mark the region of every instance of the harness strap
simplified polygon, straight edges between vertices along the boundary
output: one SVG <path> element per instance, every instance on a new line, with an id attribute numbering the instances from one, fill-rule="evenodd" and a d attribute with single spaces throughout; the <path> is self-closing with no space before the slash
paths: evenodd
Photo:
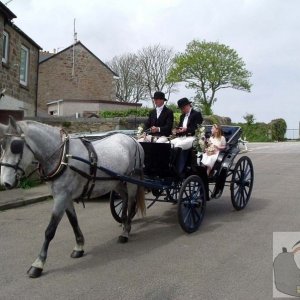
<path id="1" fill-rule="evenodd" d="M 80 175 L 89 180 L 92 180 L 94 178 L 96 180 L 120 180 L 120 178 L 112 176 L 106 177 L 100 176 L 102 177 L 93 177 L 79 169 L 75 167 L 70 165 L 69 168 L 74 171 L 78 173 Z M 72 156 L 68 156 L 71 158 L 77 160 L 77 157 Z M 89 161 L 83 161 L 88 164 L 89 164 Z"/>
<path id="2" fill-rule="evenodd" d="M 16 176 L 18 176 L 17 172 L 19 169 L 22 173 L 21 177 L 25 175 L 25 173 L 24 169 L 19 166 L 20 163 L 22 159 L 23 155 L 23 149 L 20 154 L 19 158 L 16 164 L 14 165 L 7 163 L 0 162 L 0 166 L 10 167 L 11 168 L 15 170 L 16 174 Z M 23 136 L 19 136 L 22 138 L 23 138 Z"/>
<path id="3" fill-rule="evenodd" d="M 25 173 L 25 171 L 19 166 L 19 162 L 15 165 L 10 164 L 6 163 L 2 163 L 1 161 L 0 166 L 2 166 L 9 167 L 14 169 L 15 171 L 20 170 L 22 173 L 23 176 Z"/>
<path id="4" fill-rule="evenodd" d="M 69 137 L 67 133 L 65 131 L 61 130 L 61 134 L 65 134 L 64 140 L 62 144 L 59 148 L 60 150 L 62 147 L 62 151 L 60 152 L 60 156 L 58 165 L 57 166 L 53 171 L 46 175 L 45 174 L 43 169 L 39 166 L 40 177 L 44 180 L 47 181 L 53 180 L 63 174 L 63 173 L 66 169 L 68 165 L 68 157 L 67 153 L 69 152 Z M 52 154 L 51 158 L 53 156 Z"/>
<path id="5" fill-rule="evenodd" d="M 135 158 L 137 155 L 138 152 L 139 163 L 139 166 L 141 166 L 142 162 L 140 149 L 139 145 L 140 145 L 138 141 L 133 137 L 131 137 L 132 139 L 136 144 L 136 147 Z M 136 159 L 135 162 L 134 169 L 136 169 Z"/>
<path id="6" fill-rule="evenodd" d="M 85 206 L 84 200 L 86 196 L 87 200 L 89 200 L 95 185 L 97 169 L 97 165 L 98 159 L 96 152 L 92 144 L 89 140 L 84 139 L 80 139 L 88 151 L 90 163 L 90 174 L 88 175 L 81 171 L 79 173 L 77 168 L 73 167 L 73 170 L 77 169 L 77 172 L 83 176 L 88 179 L 88 180 L 83 189 L 82 193 L 80 197 L 82 201 L 84 208 Z"/>

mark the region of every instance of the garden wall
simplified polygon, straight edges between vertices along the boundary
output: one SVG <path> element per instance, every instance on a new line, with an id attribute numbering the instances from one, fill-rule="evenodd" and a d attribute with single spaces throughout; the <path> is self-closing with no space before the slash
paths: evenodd
<path id="1" fill-rule="evenodd" d="M 136 117 L 108 118 L 95 118 L 97 117 L 89 118 L 60 117 L 36 117 L 29 119 L 54 126 L 61 127 L 65 129 L 68 133 L 81 133 L 79 132 L 89 133 L 100 132 L 112 130 L 127 129 L 137 129 L 138 126 L 146 121 L 148 117 Z M 231 124 L 231 118 L 214 116 L 213 119 L 211 116 L 207 117 L 204 116 L 203 124 L 212 124 L 216 122 L 225 125 Z"/>

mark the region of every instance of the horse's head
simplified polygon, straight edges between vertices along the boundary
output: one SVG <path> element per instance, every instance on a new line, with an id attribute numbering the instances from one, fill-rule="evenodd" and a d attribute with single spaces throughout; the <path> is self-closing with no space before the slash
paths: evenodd
<path id="1" fill-rule="evenodd" d="M 7 126 L 4 125 L 0 126 L 0 138 L 2 133 L 1 146 L 1 156 L 0 163 L 1 169 L 0 174 L 1 178 L 0 182 L 8 189 L 14 188 L 17 184 L 19 180 L 25 173 L 26 168 L 30 165 L 33 159 L 33 154 L 26 143 L 25 137 L 21 129 L 13 118 L 10 118 L 9 125 Z"/>

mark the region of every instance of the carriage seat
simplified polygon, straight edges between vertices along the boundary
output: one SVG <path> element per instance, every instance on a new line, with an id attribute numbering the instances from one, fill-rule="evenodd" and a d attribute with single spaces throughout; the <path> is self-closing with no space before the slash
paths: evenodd
<path id="1" fill-rule="evenodd" d="M 233 144 L 237 144 L 240 137 L 242 133 L 241 127 L 237 126 L 222 125 L 221 128 L 222 128 L 222 132 L 225 138 L 227 143 L 231 145 Z M 211 129 L 212 125 L 206 125 L 205 128 L 205 137 L 208 138 L 211 136 Z"/>

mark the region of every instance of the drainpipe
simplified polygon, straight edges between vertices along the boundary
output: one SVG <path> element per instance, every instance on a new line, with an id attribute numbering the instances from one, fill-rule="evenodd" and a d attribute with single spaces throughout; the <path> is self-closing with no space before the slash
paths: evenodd
<path id="1" fill-rule="evenodd" d="M 34 111 L 35 117 L 37 117 L 37 113 L 38 97 L 38 89 L 39 73 L 39 62 L 40 52 L 38 48 L 37 64 L 37 73 L 36 88 L 35 103 L 35 113 Z"/>

